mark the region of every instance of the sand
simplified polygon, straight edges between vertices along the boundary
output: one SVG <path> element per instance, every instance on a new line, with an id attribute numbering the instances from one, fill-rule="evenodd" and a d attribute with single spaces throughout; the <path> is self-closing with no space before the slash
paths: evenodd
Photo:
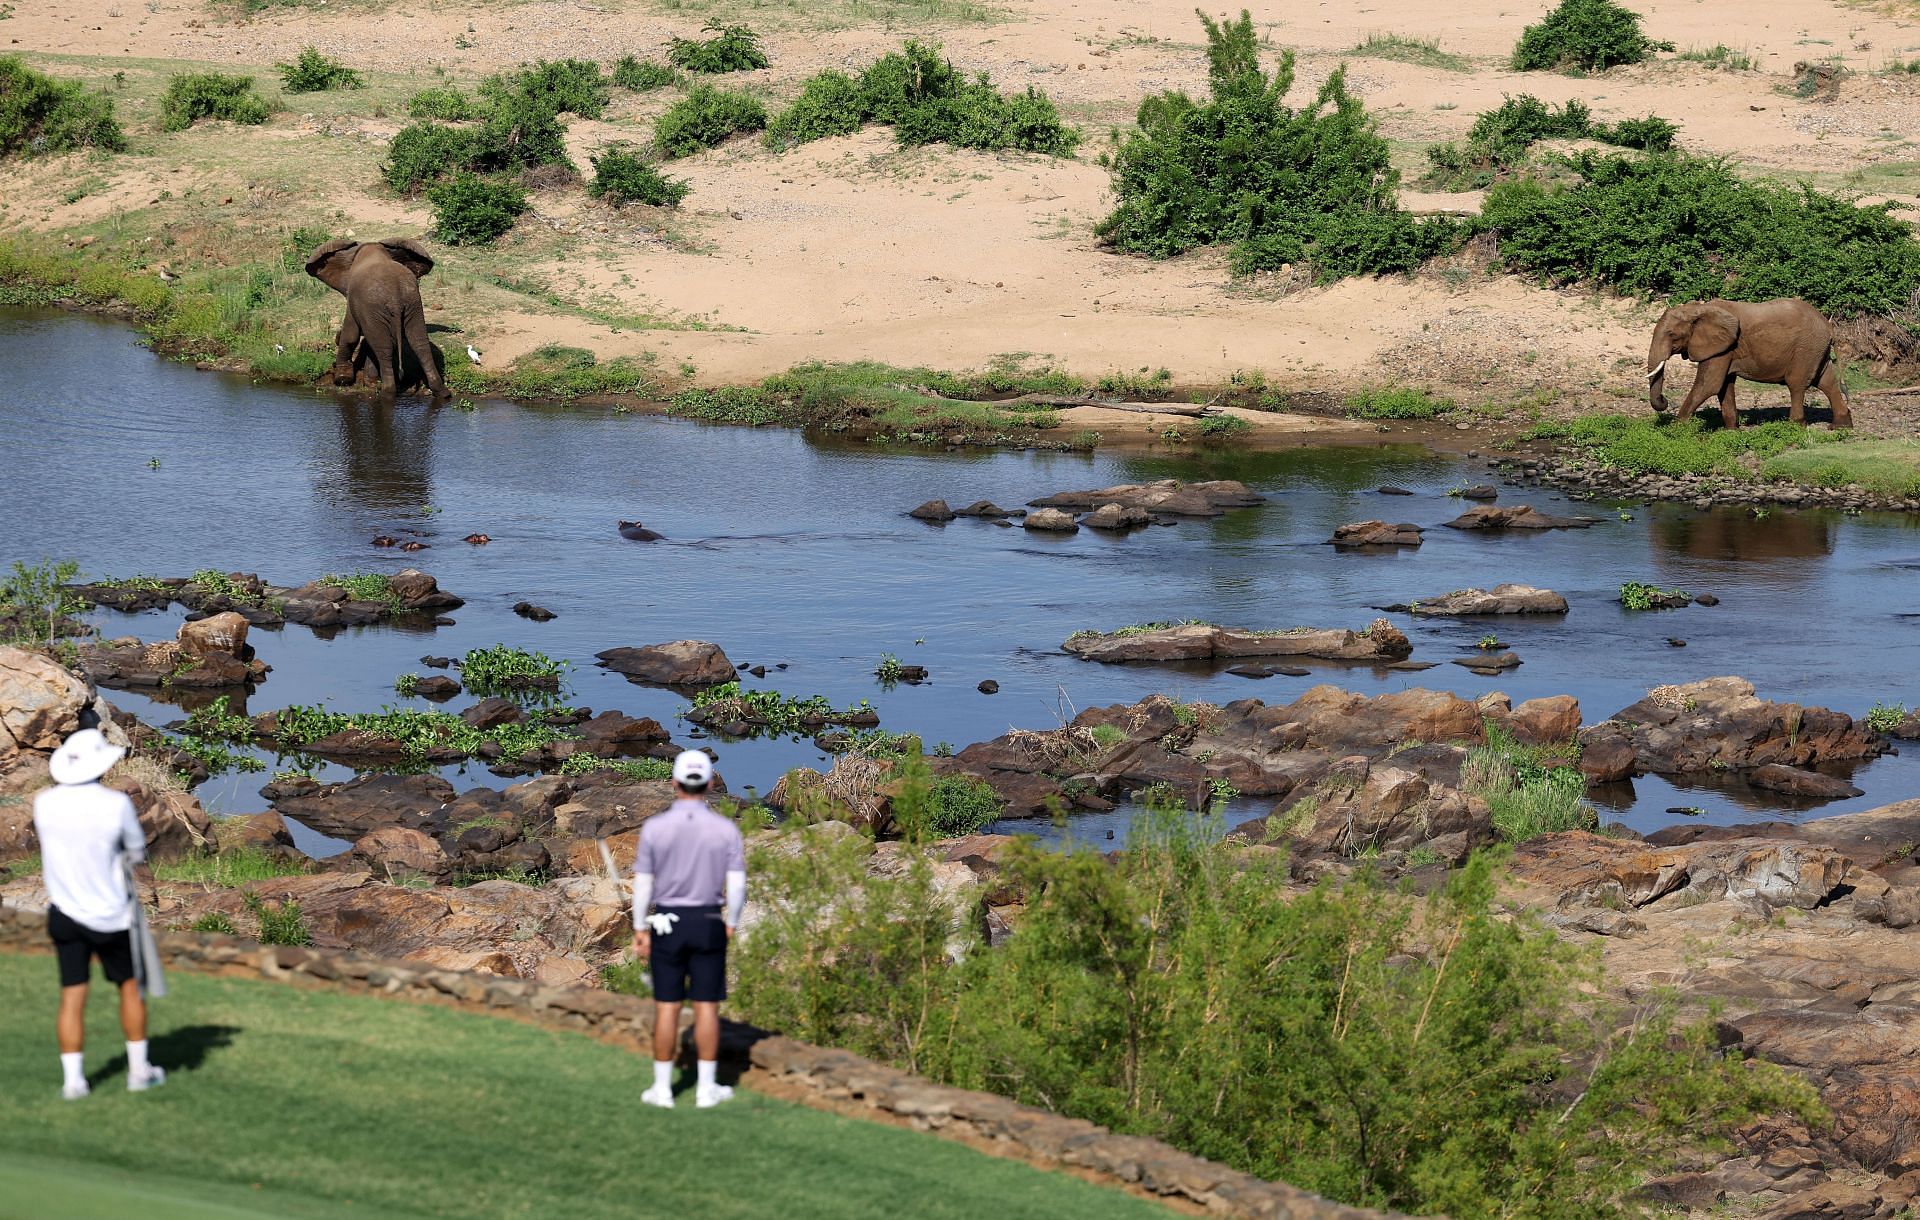
<path id="1" fill-rule="evenodd" d="M 1103 250 L 1092 229 L 1113 204 L 1098 152 L 1149 91 L 1204 88 L 1203 39 L 1189 4 L 1172 0 L 1018 0 L 998 23 L 847 22 L 833 6 L 750 8 L 739 13 L 764 32 L 774 67 L 725 81 L 787 98 L 807 75 L 829 66 L 855 69 L 908 34 L 942 40 L 955 65 L 1046 90 L 1090 135 L 1076 159 L 896 147 L 884 128 L 775 155 L 747 139 L 673 165 L 694 187 L 679 215 L 604 208 L 576 188 L 536 193 L 534 211 L 498 250 L 455 260 L 481 273 L 496 258 L 544 282 L 569 307 L 524 298 L 458 321 L 492 367 L 546 343 L 566 343 L 609 356 L 650 352 L 677 377 L 705 385 L 747 382 L 807 360 L 866 360 L 964 370 L 1012 356 L 1089 375 L 1168 368 L 1180 386 L 1213 386 L 1255 370 L 1277 388 L 1339 391 L 1391 383 L 1425 384 L 1465 400 L 1530 401 L 1563 411 L 1639 400 L 1650 308 L 1589 291 L 1552 290 L 1472 266 L 1316 287 L 1277 277 L 1236 283 L 1218 250 L 1156 263 Z M 1588 78 L 1506 71 L 1503 56 L 1545 3 L 1472 0 L 1446 5 L 1328 0 L 1255 12 L 1273 46 L 1299 48 L 1298 97 L 1343 62 L 1411 178 L 1430 142 L 1461 137 L 1477 112 L 1523 90 L 1555 102 L 1582 97 L 1602 119 L 1658 113 L 1680 121 L 1685 148 L 1910 203 L 1920 184 L 1913 134 L 1920 131 L 1920 77 L 1871 75 L 1872 69 L 1920 54 L 1920 24 L 1895 12 L 1809 0 L 1760 0 L 1740 7 L 1669 0 L 1641 4 L 1650 33 L 1690 48 L 1723 43 L 1756 57 L 1760 71 L 1728 72 L 1669 59 Z M 308 4 L 253 16 L 182 0 L 20 0 L 0 39 L 62 74 L 107 77 L 115 61 L 186 60 L 262 69 L 311 43 L 365 71 L 413 73 L 424 86 L 437 66 L 462 81 L 532 58 L 656 56 L 668 35 L 696 33 L 702 16 L 638 4 Z M 425 205 L 388 196 L 370 175 L 399 118 L 305 116 L 296 97 L 289 111 L 234 143 L 230 163 L 198 171 L 209 195 L 322 138 L 364 149 L 366 172 L 314 182 L 299 205 L 323 208 L 363 237 L 425 231 Z M 16 200 L 0 224 L 56 231 L 142 204 L 167 176 L 168 143 L 208 138 L 199 129 L 97 167 L 102 189 L 69 205 L 56 192 L 72 176 L 44 163 L 0 169 L 0 195 Z M 617 94 L 605 122 L 575 121 L 568 137 L 576 162 L 611 140 L 645 141 L 646 125 L 671 96 Z M 1376 32 L 1431 38 L 1469 62 L 1464 72 L 1342 54 Z M 1832 55 L 1857 69 L 1835 102 L 1805 102 L 1781 91 L 1794 62 Z M 1409 207 L 1472 212 L 1478 196 L 1407 193 Z M 460 313 L 460 301 L 426 284 L 436 317 Z M 1261 428 L 1296 430 L 1297 421 L 1255 414 Z"/>

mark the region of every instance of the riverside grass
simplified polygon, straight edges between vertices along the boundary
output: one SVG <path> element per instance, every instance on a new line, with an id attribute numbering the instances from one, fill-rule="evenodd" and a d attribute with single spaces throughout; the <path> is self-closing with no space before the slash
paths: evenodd
<path id="1" fill-rule="evenodd" d="M 116 1214 L 145 1217 L 610 1217 L 669 1214 L 884 1220 L 908 1212 L 935 1220 L 969 1220 L 980 1215 L 1130 1220 L 1166 1215 L 1154 1203 L 908 1131 L 824 1114 L 743 1090 L 717 1110 L 662 1112 L 635 1104 L 649 1066 L 644 1056 L 571 1034 L 443 1008 L 174 972 L 170 996 L 152 1007 L 153 1060 L 172 1070 L 165 1090 L 126 1094 L 113 1006 L 96 1001 L 87 1012 L 95 1095 L 82 1103 L 62 1102 L 50 1038 L 55 975 L 52 957 L 0 957 L 0 1165 L 0 1218 L 70 1220 Z M 634 1159 L 671 1143 L 673 1156 L 648 1155 L 641 1173 Z"/>

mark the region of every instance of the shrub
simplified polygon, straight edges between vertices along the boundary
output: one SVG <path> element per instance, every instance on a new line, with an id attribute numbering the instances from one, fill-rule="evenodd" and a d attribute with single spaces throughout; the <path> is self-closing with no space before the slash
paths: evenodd
<path id="1" fill-rule="evenodd" d="M 1832 316 L 1902 311 L 1920 284 L 1920 244 L 1889 204 L 1864 205 L 1805 186 L 1743 180 L 1726 162 L 1670 153 L 1634 159 L 1588 153 L 1567 159 L 1581 181 L 1553 188 L 1521 178 L 1496 184 L 1489 193 L 1481 217 L 1511 264 L 1557 282 L 1598 281 L 1625 293 L 1683 300 L 1723 297 L 1750 301 L 1797 295 Z"/>
<path id="2" fill-rule="evenodd" d="M 189 930 L 196 932 L 229 935 L 237 935 L 237 930 L 230 916 L 222 912 L 215 911 L 202 915 L 189 925 Z"/>
<path id="3" fill-rule="evenodd" d="M 326 56 L 310 44 L 301 51 L 294 62 L 276 65 L 281 74 L 285 91 L 291 93 L 303 93 L 336 90 L 356 90 L 365 87 L 360 73 Z"/>
<path id="4" fill-rule="evenodd" d="M 623 88 L 637 92 L 645 92 L 672 85 L 678 80 L 678 75 L 672 68 L 652 60 L 640 60 L 631 55 L 625 55 L 617 62 L 611 74 L 612 83 Z"/>
<path id="5" fill-rule="evenodd" d="M 737 1001 L 743 1018 L 809 1041 L 847 1048 L 964 1087 L 985 1089 L 1179 1147 L 1352 1204 L 1458 1215 L 1612 1216 L 1632 1213 L 1631 1189 L 1685 1146 L 1722 1137 L 1755 1113 L 1821 1114 L 1810 1085 L 1780 1069 L 1719 1050 L 1709 1021 L 1682 1022 L 1657 999 L 1634 1011 L 1595 1000 L 1598 964 L 1531 919 L 1501 910 L 1489 854 L 1478 855 L 1426 900 L 1396 894 L 1364 877 L 1289 895 L 1285 859 L 1250 856 L 1160 812 L 1137 827 L 1124 854 L 1016 848 L 996 878 L 1026 903 L 1018 935 L 987 952 L 933 883 L 928 853 L 908 849 L 886 876 L 868 876 L 866 841 L 798 830 L 799 849 L 757 850 L 752 867 L 765 916 L 740 946 Z"/>
<path id="6" fill-rule="evenodd" d="M 269 907 L 257 894 L 248 892 L 243 899 L 250 913 L 255 917 L 259 928 L 258 938 L 261 944 L 303 946 L 311 943 L 312 937 L 298 902 L 290 899 Z"/>
<path id="7" fill-rule="evenodd" d="M 859 82 L 841 71 L 828 70 L 806 80 L 799 96 L 768 124 L 765 140 L 770 148 L 781 150 L 826 137 L 851 134 L 859 130 L 866 120 L 863 91 Z"/>
<path id="8" fill-rule="evenodd" d="M 1243 273 L 1306 260 L 1323 282 L 1347 275 L 1407 270 L 1459 243 L 1465 228 L 1450 219 L 1416 220 L 1396 206 L 1397 172 L 1361 103 L 1346 90 L 1344 70 L 1335 70 L 1310 106 L 1298 112 L 1282 103 L 1293 83 L 1294 55 L 1284 52 L 1271 78 L 1258 65 L 1258 37 L 1245 11 L 1237 22 L 1218 23 L 1202 14 L 1209 44 L 1211 100 L 1199 104 L 1176 90 L 1146 98 L 1138 110 L 1137 127 L 1112 153 L 1113 189 L 1120 206 L 1098 226 L 1097 233 L 1119 250 L 1165 258 L 1198 246 L 1231 243 L 1233 270 Z"/>
<path id="9" fill-rule="evenodd" d="M 524 92 L 512 92 L 492 98 L 479 128 L 473 134 L 474 145 L 468 167 L 481 172 L 514 170 L 543 165 L 563 165 L 571 168 L 564 141 L 565 128 L 549 98 Z"/>
<path id="10" fill-rule="evenodd" d="M 909 40 L 902 49 L 876 60 L 860 78 L 863 114 L 868 120 L 893 124 L 898 142 L 906 146 L 943 142 L 958 147 L 1020 150 L 1060 156 L 1070 155 L 1082 137 L 1077 129 L 1062 124 L 1050 98 L 1030 87 L 1020 94 L 1004 95 L 995 90 L 984 72 L 969 81 L 940 56 L 938 47 Z"/>
<path id="11" fill-rule="evenodd" d="M 1432 397 L 1426 390 L 1414 388 L 1366 390 L 1350 396 L 1347 401 L 1347 413 L 1354 418 L 1414 420 L 1432 419 L 1452 411 L 1455 406 L 1452 400 Z"/>
<path id="12" fill-rule="evenodd" d="M 1623 120 L 1613 125 L 1593 122 L 1589 107 L 1575 98 L 1557 110 L 1535 97 L 1526 94 L 1507 97 L 1499 108 L 1479 114 L 1462 147 L 1448 142 L 1428 149 L 1430 168 L 1422 183 L 1449 189 L 1478 189 L 1520 166 L 1534 143 L 1548 138 L 1586 138 L 1647 151 L 1670 151 L 1678 127 L 1658 116 Z"/>
<path id="13" fill-rule="evenodd" d="M 1203 437 L 1221 440 L 1246 434 L 1252 430 L 1252 426 L 1245 418 L 1235 415 L 1223 413 L 1203 418 L 1200 422 L 1199 431 Z"/>
<path id="14" fill-rule="evenodd" d="M 268 103 L 254 92 L 254 80 L 248 76 L 207 72 L 179 74 L 172 77 L 161 99 L 161 126 L 164 131 L 184 131 L 200 118 L 213 117 L 244 125 L 264 124 L 272 111 Z"/>
<path id="15" fill-rule="evenodd" d="M 389 188 L 400 194 L 414 194 L 458 171 L 472 159 L 476 146 L 475 132 L 430 122 L 417 122 L 399 131 L 390 143 L 382 175 Z"/>
<path id="16" fill-rule="evenodd" d="M 459 121 L 473 118 L 476 113 L 476 107 L 458 88 L 451 86 L 439 86 L 422 90 L 414 94 L 408 101 L 408 115 L 417 119 L 436 119 L 448 121 Z"/>
<path id="17" fill-rule="evenodd" d="M 603 150 L 591 159 L 595 172 L 589 191 L 594 197 L 605 198 L 615 205 L 637 202 L 662 207 L 675 207 L 691 190 L 687 181 L 667 177 L 623 147 L 615 146 Z"/>
<path id="18" fill-rule="evenodd" d="M 947 775 L 934 780 L 927 797 L 930 830 L 935 838 L 950 838 L 979 833 L 1000 819 L 1005 811 L 1005 804 L 997 792 L 985 782 L 965 775 Z"/>
<path id="19" fill-rule="evenodd" d="M 31 647 L 51 647 L 64 630 L 74 626 L 63 621 L 85 609 L 85 603 L 66 589 L 80 571 L 77 562 L 70 560 L 56 561 L 49 559 L 30 566 L 17 560 L 12 563 L 12 573 L 0 581 L 0 615 L 13 630 L 24 629 L 23 640 Z"/>
<path id="20" fill-rule="evenodd" d="M 510 230 L 518 216 L 528 208 L 525 192 L 514 183 L 480 177 L 462 170 L 452 178 L 429 188 L 426 193 L 435 215 L 435 237 L 452 245 L 488 244 Z"/>
<path id="21" fill-rule="evenodd" d="M 671 40 L 667 54 L 669 63 L 688 71 L 703 74 L 718 74 L 767 68 L 770 62 L 759 44 L 758 35 L 747 26 L 707 23 L 702 30 L 714 36 L 706 39 L 687 39 L 676 37 Z"/>
<path id="22" fill-rule="evenodd" d="M 479 87 L 480 99 L 496 107 L 510 100 L 521 100 L 553 113 L 568 112 L 590 120 L 600 118 L 610 97 L 610 87 L 596 63 L 573 59 L 553 61 L 543 60 L 512 73 L 497 74 L 486 79 Z"/>
<path id="23" fill-rule="evenodd" d="M 655 142 L 662 154 L 669 158 L 688 156 L 721 143 L 735 134 L 761 130 L 768 124 L 764 106 L 755 98 L 743 93 L 719 90 L 702 83 L 692 89 L 655 121 Z"/>
<path id="24" fill-rule="evenodd" d="M 87 91 L 79 81 L 59 81 L 27 68 L 17 56 L 0 57 L 0 157 L 21 153 L 30 155 L 93 148 L 115 151 L 125 149 L 125 138 L 114 115 L 113 100 L 102 94 Z"/>
<path id="25" fill-rule="evenodd" d="M 1602 70 L 1617 65 L 1643 62 L 1655 51 L 1673 51 L 1673 43 L 1652 41 L 1641 32 L 1639 15 L 1610 0 L 1564 0 L 1539 23 L 1525 28 L 1510 60 L 1514 70 L 1553 70 L 1571 68 Z"/>

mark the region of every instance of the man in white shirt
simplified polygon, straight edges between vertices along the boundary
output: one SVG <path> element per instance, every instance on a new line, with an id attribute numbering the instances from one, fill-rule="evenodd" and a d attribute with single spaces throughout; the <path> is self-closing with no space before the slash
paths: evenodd
<path id="1" fill-rule="evenodd" d="M 41 850 L 43 878 L 50 898 L 48 929 L 56 949 L 62 986 L 57 1025 L 64 1079 L 62 1096 L 74 1101 L 90 1093 L 83 1066 L 84 1018 L 92 959 L 98 957 L 107 980 L 119 987 L 121 1022 L 126 1039 L 129 1091 L 143 1091 L 164 1082 L 164 1071 L 148 1063 L 147 1010 L 135 972 L 131 930 L 136 913 L 120 858 L 123 854 L 135 863 L 145 860 L 145 839 L 130 798 L 97 782 L 126 753 L 94 729 L 83 729 L 69 737 L 48 762 L 55 785 L 34 797 L 34 823 Z"/>

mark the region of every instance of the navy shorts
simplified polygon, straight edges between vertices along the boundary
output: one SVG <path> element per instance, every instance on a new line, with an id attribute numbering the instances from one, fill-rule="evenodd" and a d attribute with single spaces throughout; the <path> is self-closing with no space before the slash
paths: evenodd
<path id="1" fill-rule="evenodd" d="M 726 999 L 726 957 L 728 937 L 719 905 L 702 907 L 657 907 L 656 912 L 678 916 L 670 932 L 652 936 L 651 968 L 654 999 L 665 1002 L 718 1002 Z"/>
<path id="2" fill-rule="evenodd" d="M 62 987 L 80 986 L 89 983 L 92 958 L 98 957 L 108 982 L 117 985 L 134 978 L 134 969 L 131 937 L 128 931 L 98 932 L 75 921 L 51 905 L 47 917 L 48 930 L 55 947 Z"/>

